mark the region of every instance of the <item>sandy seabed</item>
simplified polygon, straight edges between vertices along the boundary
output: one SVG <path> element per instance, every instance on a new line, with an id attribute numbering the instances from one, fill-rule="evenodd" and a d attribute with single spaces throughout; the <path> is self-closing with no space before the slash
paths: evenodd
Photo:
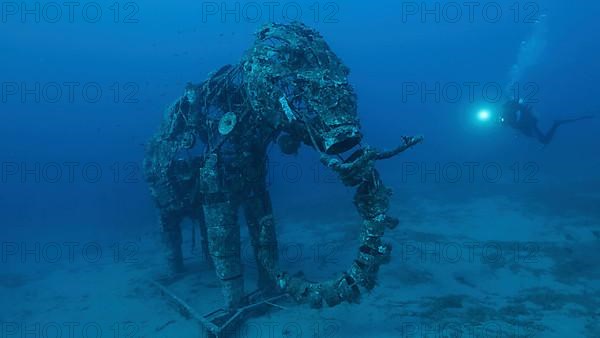
<path id="1" fill-rule="evenodd" d="M 393 246 L 392 261 L 381 268 L 377 288 L 363 295 L 360 304 L 342 304 L 333 308 L 311 309 L 305 305 L 295 305 L 249 320 L 231 336 L 240 337 L 600 337 L 600 236 L 599 215 L 600 195 L 592 193 L 571 194 L 567 201 L 549 199 L 542 190 L 532 195 L 508 196 L 504 194 L 483 194 L 466 198 L 456 198 L 423 196 L 407 199 L 395 198 L 391 213 L 401 217 L 401 225 L 384 236 Z M 21 269 L 8 268 L 0 273 L 0 296 L 3 304 L 0 310 L 0 337 L 202 337 L 203 333 L 195 321 L 184 317 L 149 281 L 160 277 L 165 268 L 157 233 L 152 233 L 111 247 L 100 261 L 76 259 L 43 264 L 29 262 Z M 280 262 L 285 270 L 303 273 L 309 280 L 318 280 L 338 274 L 349 265 L 356 253 L 358 228 L 352 207 L 321 219 L 316 215 L 313 219 L 279 211 Z M 186 275 L 166 285 L 200 313 L 206 313 L 221 307 L 220 289 L 213 272 L 197 248 L 192 252 L 189 234 L 186 229 Z M 255 271 L 247 239 L 244 243 L 246 288 L 251 291 L 255 286 Z M 5 255 L 5 261 L 15 257 Z"/>

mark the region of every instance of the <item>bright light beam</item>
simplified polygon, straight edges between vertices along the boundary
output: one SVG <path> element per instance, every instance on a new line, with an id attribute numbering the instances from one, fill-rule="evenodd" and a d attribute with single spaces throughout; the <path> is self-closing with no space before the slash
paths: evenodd
<path id="1" fill-rule="evenodd" d="M 491 119 L 491 113 L 487 110 L 481 110 L 477 115 L 477 117 L 480 121 L 485 122 Z"/>

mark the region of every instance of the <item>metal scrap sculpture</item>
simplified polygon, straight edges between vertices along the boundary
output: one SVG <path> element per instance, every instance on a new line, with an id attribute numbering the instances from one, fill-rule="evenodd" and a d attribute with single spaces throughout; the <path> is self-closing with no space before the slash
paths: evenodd
<path id="1" fill-rule="evenodd" d="M 374 287 L 379 266 L 389 259 L 391 247 L 382 241 L 385 228 L 395 228 L 399 221 L 388 215 L 390 190 L 384 186 L 374 165 L 377 160 L 387 159 L 421 142 L 422 137 L 402 137 L 403 145 L 385 153 L 362 145 L 355 93 L 348 81 L 349 70 L 331 50 L 320 34 L 300 23 L 266 25 L 257 33 L 255 43 L 238 64 L 224 66 L 199 85 L 188 85 L 183 95 L 167 109 L 161 128 L 149 144 L 145 164 L 145 172 L 160 213 L 160 220 L 168 253 L 168 263 L 174 273 L 183 269 L 180 222 L 187 216 L 200 224 L 204 251 L 208 252 L 222 286 L 226 306 L 232 310 L 245 304 L 238 218 L 238 209 L 243 208 L 259 270 L 259 288 L 280 289 L 300 302 L 308 302 L 314 307 L 357 301 L 363 288 L 369 290 Z M 322 163 L 337 172 L 345 185 L 356 187 L 354 203 L 363 221 L 359 253 L 351 267 L 337 278 L 319 283 L 309 282 L 279 270 L 277 262 L 277 238 L 270 197 L 266 184 L 267 162 L 267 145 L 276 141 L 284 153 L 293 155 L 303 143 L 320 152 Z M 358 147 L 345 161 L 338 155 Z M 204 147 L 201 154 L 185 154 L 200 147 Z"/>

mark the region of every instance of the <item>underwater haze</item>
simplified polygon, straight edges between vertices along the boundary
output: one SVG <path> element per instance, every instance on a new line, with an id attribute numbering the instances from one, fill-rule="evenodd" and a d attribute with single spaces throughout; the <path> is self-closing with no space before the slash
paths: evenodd
<path id="1" fill-rule="evenodd" d="M 203 232 L 218 225 L 186 217 L 180 225 L 183 270 L 172 274 L 162 198 L 147 171 L 155 141 L 168 145 L 168 138 L 157 137 L 169 121 L 174 103 L 189 96 L 190 83 L 200 88 L 204 81 L 249 57 L 266 27 L 305 27 L 318 32 L 350 72 L 347 79 L 355 95 L 361 142 L 332 155 L 320 143 L 330 126 L 323 114 L 346 114 L 339 102 L 324 113 L 306 108 L 317 117 L 302 115 L 300 106 L 274 89 L 259 91 L 260 102 L 274 102 L 276 108 L 252 105 L 257 123 L 244 126 L 246 115 L 238 113 L 232 131 L 218 130 L 224 142 L 247 144 L 248 136 L 236 138 L 237 133 L 259 134 L 273 113 L 284 132 L 272 136 L 266 147 L 266 189 L 270 193 L 277 245 L 278 268 L 312 283 L 335 279 L 367 255 L 380 259 L 363 242 L 368 225 L 380 218 L 365 216 L 358 197 L 366 189 L 390 188 L 389 205 L 375 214 L 399 219 L 397 226 L 387 226 L 376 250 L 390 244 L 390 259 L 372 269 L 373 285 L 350 285 L 360 297 L 315 308 L 305 299 L 297 299 L 278 278 L 267 293 L 288 296 L 281 304 L 261 303 L 219 334 L 223 337 L 600 337 L 600 103 L 598 93 L 600 78 L 600 2 L 588 0 L 418 1 L 297 0 L 293 1 L 98 1 L 0 1 L 0 337 L 210 337 L 206 315 L 224 306 L 225 278 L 217 278 L 219 250 L 240 248 L 234 237 L 222 249 Z M 241 229 L 241 273 L 247 293 L 260 288 L 260 258 L 255 255 L 249 217 L 240 211 L 235 226 Z M 424 137 L 393 158 L 361 163 L 345 176 L 324 159 L 352 162 L 354 149 L 388 150 Z M 210 144 L 175 153 L 169 161 L 191 165 L 190 176 L 201 181 L 208 164 Z M 331 80 L 326 75 L 296 91 L 321 93 L 310 102 L 329 102 L 331 94 L 318 86 Z M 204 195 L 202 183 L 182 184 L 190 178 L 175 174 L 164 179 L 195 195 Z M 301 147 L 291 155 L 283 153 L 279 136 L 296 133 Z M 292 45 L 290 55 L 311 59 L 309 51 Z M 255 84 L 249 76 L 240 90 L 252 97 Z M 210 215 L 208 198 L 191 208 Z M 256 159 L 259 153 L 234 151 L 232 156 Z M 282 58 L 272 57 L 263 66 L 272 70 Z M 279 82 L 268 69 L 260 80 Z M 382 202 L 373 192 L 366 205 Z M 361 188 L 342 179 L 356 178 Z M 170 203 L 188 203 L 178 195 Z M 224 122 L 223 113 L 210 128 Z M 166 160 L 160 168 L 175 168 Z M 234 173 L 234 181 L 247 173 Z M 342 80 L 333 87 L 346 88 Z M 198 131 L 196 144 L 204 140 Z"/>

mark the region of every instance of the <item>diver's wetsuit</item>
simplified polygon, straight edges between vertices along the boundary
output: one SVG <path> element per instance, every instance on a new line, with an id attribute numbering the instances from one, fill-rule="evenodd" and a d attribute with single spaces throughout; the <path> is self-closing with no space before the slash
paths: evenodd
<path id="1" fill-rule="evenodd" d="M 513 100 L 506 103 L 503 108 L 503 112 L 501 118 L 502 123 L 520 131 L 520 132 L 529 137 L 534 137 L 541 143 L 545 145 L 549 144 L 552 140 L 558 128 L 559 127 L 564 124 L 592 118 L 594 116 L 585 116 L 573 119 L 555 120 L 551 128 L 545 133 L 538 128 L 538 120 L 533 113 L 533 108 L 529 105 L 523 104 L 516 100 Z"/>

